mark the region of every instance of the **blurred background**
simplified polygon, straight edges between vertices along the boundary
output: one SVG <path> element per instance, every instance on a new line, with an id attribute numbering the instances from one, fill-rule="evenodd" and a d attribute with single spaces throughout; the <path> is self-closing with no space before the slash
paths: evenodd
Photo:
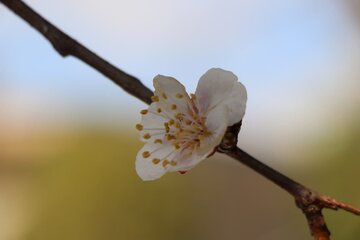
<path id="1" fill-rule="evenodd" d="M 156 182 L 141 182 L 134 170 L 135 155 L 142 145 L 134 126 L 140 120 L 139 111 L 147 106 L 127 94 L 103 76 L 74 58 L 62 59 L 52 48 L 50 44 L 24 22 L 0 4 L 0 240 L 61 240 L 132 239 L 136 240 L 187 239 L 241 239 L 268 240 L 291 239 L 298 240 L 311 239 L 306 221 L 290 196 L 268 181 L 232 159 L 216 154 L 185 175 L 169 174 Z M 200 76 L 211 67 L 219 67 L 233 71 L 247 87 L 249 97 L 247 111 L 240 136 L 239 146 L 269 165 L 319 191 L 360 207 L 359 173 L 360 165 L 360 79 L 360 2 L 355 0 L 293 0 L 255 0 L 251 1 L 221 0 L 172 0 L 104 0 L 100 2 L 93 0 L 62 1 L 28 0 L 27 3 L 60 28 L 123 70 L 138 77 L 152 89 L 152 78 L 158 74 L 174 76 L 193 92 Z M 347 213 L 324 211 L 334 239 L 351 240 L 360 239 L 360 218 Z"/>

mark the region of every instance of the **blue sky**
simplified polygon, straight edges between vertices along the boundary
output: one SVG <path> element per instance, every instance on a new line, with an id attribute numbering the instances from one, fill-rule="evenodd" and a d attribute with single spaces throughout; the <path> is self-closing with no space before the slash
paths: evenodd
<path id="1" fill-rule="evenodd" d="M 171 75 L 178 79 L 192 92 L 195 88 L 199 77 L 210 67 L 220 67 L 233 71 L 248 88 L 249 102 L 243 132 L 244 144 L 266 144 L 265 139 L 269 136 L 282 142 L 287 138 L 296 139 L 299 134 L 310 134 L 335 112 L 337 116 L 343 116 L 348 104 L 360 99 L 355 96 L 360 83 L 353 77 L 359 75 L 358 65 L 360 61 L 359 32 L 342 1 L 323 1 L 298 0 L 267 1 L 263 0 L 247 1 L 226 0 L 222 1 L 206 0 L 195 1 L 137 0 L 107 0 L 99 6 L 95 0 L 61 1 L 32 0 L 27 2 L 58 26 L 84 44 L 122 69 L 140 78 L 147 86 L 152 87 L 152 79 L 156 74 Z M 2 106 L 6 115 L 12 115 L 20 121 L 32 119 L 37 122 L 78 122 L 82 124 L 101 124 L 128 125 L 139 120 L 138 111 L 146 106 L 123 92 L 102 76 L 74 58 L 63 59 L 53 51 L 48 42 L 21 20 L 0 5 L 0 111 Z"/>

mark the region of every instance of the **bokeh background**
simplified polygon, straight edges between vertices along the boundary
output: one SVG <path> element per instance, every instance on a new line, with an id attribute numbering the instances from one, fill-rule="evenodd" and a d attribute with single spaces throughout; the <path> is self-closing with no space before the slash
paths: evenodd
<path id="1" fill-rule="evenodd" d="M 297 240 L 310 239 L 306 222 L 299 210 L 294 207 L 293 199 L 277 187 L 232 159 L 216 154 L 185 175 L 169 174 L 156 182 L 141 182 L 134 170 L 135 155 L 141 146 L 134 124 L 140 120 L 139 111 L 147 106 L 127 94 L 103 76 L 74 58 L 63 59 L 55 53 L 50 44 L 24 22 L 0 4 L 0 240 L 61 240 L 132 239 L 136 240 L 187 239 L 241 239 L 268 240 L 291 239 Z M 233 71 L 247 87 L 249 98 L 247 111 L 240 136 L 239 146 L 264 162 L 311 187 L 341 200 L 360 206 L 359 174 L 360 166 L 360 67 L 360 2 L 355 0 L 292 0 L 255 0 L 251 1 L 217 0 L 102 0 L 65 0 L 59 1 L 29 0 L 25 1 L 66 32 L 125 71 L 140 78 L 147 86 L 152 87 L 152 77 L 158 74 L 174 76 L 182 82 L 190 92 L 194 91 L 199 77 L 210 67 L 219 67 Z M 353 240 L 360 238 L 360 218 L 347 213 L 326 211 L 325 214 L 334 239 Z"/>

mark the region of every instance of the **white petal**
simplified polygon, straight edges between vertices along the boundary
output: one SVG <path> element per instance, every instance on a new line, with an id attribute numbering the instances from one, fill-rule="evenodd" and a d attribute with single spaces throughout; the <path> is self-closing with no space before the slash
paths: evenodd
<path id="1" fill-rule="evenodd" d="M 229 120 L 229 126 L 234 124 L 240 121 L 243 117 L 245 113 L 246 104 L 247 98 L 247 93 L 245 87 L 241 83 L 237 81 L 237 77 L 232 72 L 228 71 L 218 68 L 212 68 L 205 73 L 200 79 L 195 93 L 198 106 L 201 114 L 205 116 L 209 112 L 216 107 L 222 106 L 226 106 L 228 108 Z"/>
<path id="2" fill-rule="evenodd" d="M 158 102 L 159 106 L 163 108 L 163 109 L 171 114 L 175 111 L 179 112 L 179 111 L 184 113 L 188 111 L 188 108 L 190 101 L 189 95 L 187 93 L 184 86 L 174 78 L 162 75 L 158 75 L 154 78 L 153 82 L 155 89 L 155 95 L 158 96 L 160 101 Z M 176 105 L 176 109 L 172 109 L 174 104 Z"/>
<path id="3" fill-rule="evenodd" d="M 169 161 L 176 155 L 176 152 L 171 144 L 162 144 L 146 143 L 142 149 L 138 153 L 136 157 L 136 161 L 135 165 L 138 176 L 144 181 L 155 180 L 163 176 L 171 167 L 170 163 L 164 167 L 162 162 L 155 164 L 153 163 L 153 159 L 157 158 L 164 162 L 164 158 Z M 151 153 L 150 157 L 145 158 L 142 154 L 147 151 Z"/>
<path id="4" fill-rule="evenodd" d="M 203 155 L 208 156 L 206 155 L 210 152 L 211 153 L 210 149 L 213 149 L 218 146 L 221 142 L 229 125 L 229 116 L 227 107 L 223 106 L 219 106 L 210 111 L 210 112 L 207 116 L 205 124 L 208 129 L 211 133 L 209 136 L 205 138 L 198 152 L 199 155 Z"/>
<path id="5" fill-rule="evenodd" d="M 152 142 L 156 139 L 161 139 L 163 138 L 165 134 L 164 123 L 168 121 L 170 119 L 167 115 L 167 114 L 163 112 L 159 113 L 157 111 L 158 107 L 158 103 L 153 103 L 149 106 L 147 113 L 142 115 L 141 124 L 143 128 L 144 129 L 140 131 L 141 138 L 139 139 L 145 142 Z M 143 138 L 148 133 L 151 137 L 147 139 Z"/>

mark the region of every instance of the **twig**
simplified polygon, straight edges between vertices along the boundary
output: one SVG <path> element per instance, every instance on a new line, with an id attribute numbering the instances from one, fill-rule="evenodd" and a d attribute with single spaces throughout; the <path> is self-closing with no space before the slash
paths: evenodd
<path id="1" fill-rule="evenodd" d="M 153 95 L 152 91 L 143 85 L 140 80 L 122 71 L 94 53 L 60 30 L 33 10 L 23 2 L 18 0 L 1 0 L 2 3 L 28 23 L 45 37 L 52 45 L 59 54 L 64 57 L 73 56 L 86 63 L 113 81 L 117 85 L 124 89 L 125 91 L 148 104 L 151 103 L 151 96 Z"/>
<path id="2" fill-rule="evenodd" d="M 294 197 L 296 204 L 302 211 L 306 217 L 309 225 L 310 230 L 315 240 L 323 240 L 330 239 L 330 232 L 326 225 L 325 220 L 322 214 L 322 210 L 326 208 L 334 210 L 342 209 L 351 213 L 358 215 L 360 215 L 360 209 L 354 207 L 318 193 L 291 179 L 266 165 L 256 159 L 242 150 L 235 146 L 231 150 L 227 150 L 226 154 L 236 159 L 271 181 L 285 190 Z M 225 151 L 221 150 L 219 151 L 223 152 Z"/>
<path id="3" fill-rule="evenodd" d="M 360 209 L 351 206 L 315 192 L 264 164 L 237 147 L 236 146 L 238 133 L 241 126 L 241 122 L 228 128 L 223 140 L 218 149 L 218 151 L 226 154 L 244 164 L 274 183 L 285 190 L 295 198 L 296 205 L 302 210 L 307 219 L 311 233 L 315 240 L 326 240 L 330 239 L 330 232 L 327 227 L 321 211 L 325 208 L 335 210 L 342 209 L 360 216 Z M 122 71 L 97 55 L 69 36 L 60 30 L 41 16 L 20 0 L 0 0 L 7 7 L 37 30 L 47 39 L 48 39 L 58 53 L 64 57 L 71 55 L 81 60 L 97 70 L 110 79 L 116 84 L 124 89 L 125 91 L 148 104 L 151 102 L 152 91 L 143 85 L 140 80 Z"/>

